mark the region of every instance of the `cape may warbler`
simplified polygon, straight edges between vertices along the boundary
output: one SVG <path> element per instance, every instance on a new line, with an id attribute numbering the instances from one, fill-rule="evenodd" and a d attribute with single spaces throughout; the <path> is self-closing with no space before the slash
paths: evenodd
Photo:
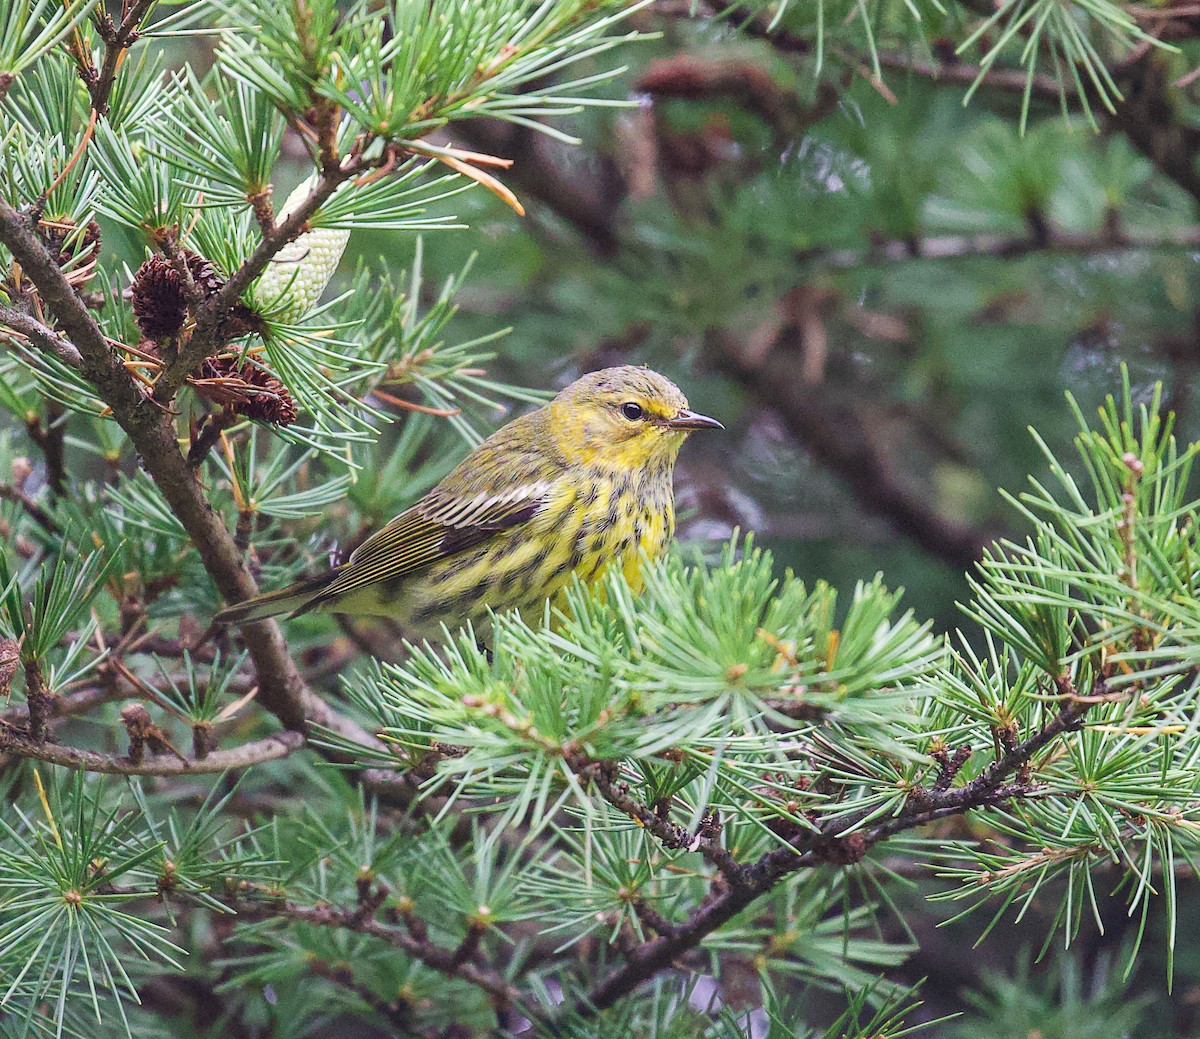
<path id="1" fill-rule="evenodd" d="M 652 558 L 662 553 L 674 532 L 673 466 L 681 444 L 691 430 L 722 427 L 716 420 L 694 413 L 680 390 L 663 376 L 645 367 L 621 366 L 585 375 L 562 391 L 551 403 L 502 427 L 468 455 L 438 486 L 371 536 L 343 564 L 322 575 L 230 607 L 216 617 L 219 623 L 243 623 L 285 613 L 295 616 L 310 611 L 392 616 L 413 634 L 432 632 L 439 623 L 485 622 L 487 610 L 517 609 L 534 615 L 576 575 L 590 584 L 609 566 L 621 567 L 635 588 L 639 585 L 640 552 Z"/>

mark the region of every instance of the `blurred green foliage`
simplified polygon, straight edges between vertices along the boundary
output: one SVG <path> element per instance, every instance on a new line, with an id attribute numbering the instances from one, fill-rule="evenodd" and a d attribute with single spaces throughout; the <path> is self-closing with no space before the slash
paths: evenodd
<path id="1" fill-rule="evenodd" d="M 1090 418 L 1128 370 L 1134 405 L 1149 404 L 1160 381 L 1181 442 L 1196 440 L 1200 270 L 1196 202 L 1183 178 L 1122 124 L 1063 112 L 1045 92 L 983 86 L 964 107 L 965 77 L 925 75 L 941 36 L 963 44 L 967 13 L 930 4 L 791 3 L 773 26 L 806 42 L 794 49 L 712 19 L 643 15 L 658 36 L 621 50 L 629 69 L 594 92 L 626 107 L 589 109 L 563 123 L 582 143 L 531 143 L 528 133 L 450 139 L 516 160 L 506 179 L 529 209 L 525 221 L 484 190 L 436 202 L 418 215 L 393 199 L 405 235 L 361 213 L 328 300 L 372 334 L 343 347 L 366 366 L 429 349 L 435 363 L 406 382 L 427 406 L 466 405 L 461 416 L 414 415 L 319 460 L 255 427 L 238 458 L 214 454 L 204 469 L 214 507 L 250 541 L 263 585 L 284 584 L 418 499 L 480 435 L 586 369 L 633 360 L 661 368 L 729 432 L 687 445 L 677 477 L 685 555 L 716 557 L 735 529 L 750 533 L 800 580 L 773 607 L 821 616 L 813 668 L 829 647 L 830 627 L 883 633 L 896 603 L 874 580 L 878 573 L 936 633 L 958 628 L 969 592 L 962 550 L 1022 528 L 997 489 L 1021 490 L 1047 466 L 1031 427 L 1060 459 L 1078 430 L 1064 393 Z M 25 807 L 4 835 L 29 842 L 3 876 L 35 888 L 25 931 L 62 936 L 61 889 L 85 888 L 118 937 L 154 956 L 189 954 L 192 1012 L 179 1016 L 145 964 L 105 953 L 92 972 L 165 1001 L 172 1035 L 306 1036 L 409 1007 L 438 1030 L 452 1025 L 442 976 L 358 935 L 314 927 L 239 924 L 237 953 L 223 947 L 234 931 L 213 900 L 177 930 L 125 916 L 87 856 L 70 858 L 53 836 L 55 816 L 151 893 L 171 852 L 199 889 L 227 869 L 314 899 L 354 899 L 354 870 L 380 870 L 458 943 L 481 901 L 516 930 L 535 910 L 585 945 L 613 925 L 600 908 L 642 926 L 622 893 L 652 877 L 647 836 L 608 828 L 602 847 L 571 829 L 556 834 L 556 855 L 523 878 L 479 827 L 414 835 L 406 815 L 384 820 L 343 777 L 292 758 L 259 766 L 246 783 L 165 787 L 149 800 L 117 786 L 52 786 L 45 821 L 30 765 L 8 765 L 4 792 Z M 1192 942 L 1179 940 L 1172 1000 L 1161 998 L 1171 932 L 1193 933 L 1200 900 L 1185 870 L 1168 909 L 1151 897 L 1152 869 L 1118 892 L 1147 914 L 1130 924 L 1123 904 L 1083 912 L 1083 893 L 1046 868 L 1046 891 L 974 953 L 978 928 L 933 926 L 949 913 L 909 897 L 906 863 L 890 860 L 782 889 L 763 907 L 766 927 L 734 926 L 711 941 L 714 971 L 787 933 L 770 962 L 774 978 L 838 986 L 830 1033 L 903 1035 L 892 1014 L 925 972 L 927 1004 L 910 1021 L 969 1006 L 961 1021 L 931 1025 L 931 1034 L 962 1039 L 1151 1039 L 1192 1028 L 1200 966 Z M 598 611 L 570 645 L 517 630 L 492 660 L 468 639 L 442 659 L 424 652 L 402 667 L 359 670 L 343 706 L 424 750 L 470 733 L 475 749 L 444 768 L 443 787 L 474 766 L 518 814 L 557 782 L 563 759 L 515 744 L 506 722 L 479 723 L 461 701 L 467 687 L 529 712 L 556 739 L 598 725 L 614 673 L 634 689 L 652 664 L 651 695 L 704 702 L 713 726 L 757 717 L 723 682 L 774 596 L 766 570 L 736 574 L 729 563 L 711 577 L 670 571 L 639 607 Z M 36 386 L 75 405 L 64 442 L 76 491 L 52 505 L 62 536 L 36 530 L 14 500 L 0 501 L 5 529 L 76 560 L 47 585 L 34 567 L 0 580 L 9 600 L 36 584 L 56 621 L 26 653 L 48 658 L 51 682 L 82 679 L 100 658 L 77 659 L 117 611 L 108 600 L 79 620 L 103 580 L 115 598 L 146 596 L 146 617 L 168 627 L 211 615 L 220 600 L 178 520 L 75 375 L 17 351 L 0 359 L 0 402 L 14 418 L 0 434 L 2 472 L 32 454 L 36 493 L 47 476 L 26 434 L 48 410 Z M 127 343 L 139 337 L 115 298 L 145 256 L 143 197 L 158 191 L 182 206 L 181 167 L 208 180 L 208 204 L 240 205 L 246 184 L 273 180 L 276 200 L 309 172 L 279 113 L 248 99 L 247 74 L 295 117 L 307 97 L 240 52 L 242 82 L 221 99 L 247 148 L 221 155 L 222 125 L 194 79 L 173 113 L 213 132 L 168 134 L 139 161 L 104 123 L 93 145 L 96 162 L 119 187 L 98 200 L 84 163 L 48 199 L 75 219 L 99 208 L 110 297 L 105 326 Z M 88 112 L 69 71 L 14 99 L 41 109 L 6 137 L 4 190 L 28 194 L 48 185 Z M 806 1036 L 808 1008 L 770 991 L 753 1014 L 679 1012 L 680 989 L 664 985 L 601 1034 L 627 1037 L 636 1022 L 658 1036 Z M 247 695 L 238 653 L 167 672 L 157 703 L 184 725 L 213 725 L 226 700 Z M 273 363 L 313 400 L 321 396 L 328 349 L 345 330 L 331 320 L 274 328 Z M 1120 5 L 1007 2 L 991 36 L 961 48 L 973 62 L 1020 50 L 1009 20 L 1032 10 L 1117 27 L 1118 43 L 1136 38 Z M 1185 40 L 1178 51 L 1154 53 L 1177 128 L 1193 128 L 1200 110 L 1185 80 L 1198 44 Z M 1093 738 L 1078 769 L 1136 774 L 1158 804 L 1185 767 L 1159 780 L 1142 743 L 1106 759 Z M 225 222 L 204 211 L 195 239 L 233 268 L 257 232 L 247 212 Z M 621 654 L 639 625 L 706 652 L 631 667 Z M 371 125 L 410 115 L 415 94 L 353 93 L 331 91 Z M 160 65 L 149 61 L 123 78 L 113 109 L 137 124 Z M 1125 808 L 1043 814 L 1039 839 L 1067 841 Z M 112 751 L 119 713 L 108 704 L 68 729 L 76 746 Z M 757 610 L 728 629 L 677 604 L 730 599 L 748 587 Z M 296 657 L 312 661 L 340 635 L 327 617 L 289 625 Z M 211 66 L 214 41 L 201 36 L 161 40 L 163 65 Z M 645 768 L 639 779 L 656 793 L 696 790 L 702 768 Z M 635 714 L 602 732 L 614 757 L 638 757 L 647 726 Z M 474 987 L 455 986 L 454 1018 L 487 1028 L 494 1015 Z M 88 973 L 73 953 L 49 964 L 39 999 Z M 24 65 L 28 34 L 10 18 L 0 33 L 0 66 Z M 898 718 L 871 708 L 857 719 L 869 759 Z M 655 881 L 702 899 L 694 853 Z M 859 797 L 881 810 L 895 804 L 911 762 Z M 1043 676 L 1026 670 L 1005 690 L 1033 718 Z M 1078 932 L 1075 951 L 1029 964 L 1055 926 Z M 915 505 L 905 521 L 874 477 L 859 479 L 865 457 Z M 1133 926 L 1149 936 L 1128 979 L 1114 955 Z M 741 775 L 701 789 L 735 812 Z M 234 839 L 218 815 L 260 821 L 266 805 L 276 819 Z M 563 682 L 586 680 L 593 698 L 562 712 Z M 434 30 L 399 41 L 421 61 L 436 53 Z M 261 735 L 262 720 L 232 712 L 229 736 Z M 281 15 L 277 59 L 301 80 Z M 924 661 L 924 629 L 903 616 L 900 629 Z M 381 41 L 357 27 L 359 73 Z M 571 68 L 582 78 L 612 68 L 606 53 Z M 6 602 L 5 636 L 23 633 L 20 604 Z M 61 1015 L 64 1034 L 92 1034 L 74 1009 Z M 51 22 L 57 32 L 90 7 L 71 2 Z M 844 622 L 855 584 L 873 609 Z M 52 129 L 62 134 L 40 150 L 12 144 Z M 993 832 L 967 822 L 957 851 Z M 1006 846 L 971 861 L 971 870 L 1006 861 Z M 138 826 L 115 807 L 126 794 L 139 806 Z M 34 1027 L 2 1019 L 0 1034 L 26 1037 Z M 554 679 L 527 686 L 530 659 Z M 871 978 L 886 967 L 896 983 L 874 992 Z M 773 683 L 767 653 L 750 678 Z M 520 972 L 528 947 L 517 944 L 507 967 Z M 1182 694 L 1167 688 L 1163 702 L 1182 713 Z M 470 56 L 442 72 L 471 76 Z M 770 840 L 756 821 L 746 841 Z"/>

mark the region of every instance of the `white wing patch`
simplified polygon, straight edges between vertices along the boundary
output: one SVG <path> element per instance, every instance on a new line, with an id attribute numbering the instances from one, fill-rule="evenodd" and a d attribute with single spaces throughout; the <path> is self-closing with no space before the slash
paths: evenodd
<path id="1" fill-rule="evenodd" d="M 554 485 L 548 481 L 538 481 L 520 485 L 500 493 L 481 492 L 470 498 L 452 498 L 444 502 L 438 502 L 432 507 L 418 508 L 430 520 L 451 527 L 460 527 L 486 524 L 497 516 L 511 512 L 510 506 L 520 502 L 536 502 L 548 496 Z"/>

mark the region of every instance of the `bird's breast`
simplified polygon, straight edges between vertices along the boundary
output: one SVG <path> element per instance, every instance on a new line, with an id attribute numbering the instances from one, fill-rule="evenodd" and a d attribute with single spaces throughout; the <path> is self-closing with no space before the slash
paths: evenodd
<path id="1" fill-rule="evenodd" d="M 640 590 L 642 553 L 652 559 L 662 554 L 674 533 L 674 509 L 670 473 L 660 474 L 632 471 L 616 473 L 604 472 L 584 481 L 575 513 L 578 517 L 572 554 L 576 562 L 573 570 L 585 583 L 594 584 L 610 566 L 620 568 L 633 590 Z"/>

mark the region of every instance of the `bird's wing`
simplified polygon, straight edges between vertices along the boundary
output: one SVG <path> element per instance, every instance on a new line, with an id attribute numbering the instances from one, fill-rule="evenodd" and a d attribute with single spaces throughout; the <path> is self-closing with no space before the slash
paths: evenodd
<path id="1" fill-rule="evenodd" d="M 382 580 L 398 578 L 486 541 L 498 533 L 530 520 L 546 502 L 554 486 L 552 481 L 534 480 L 499 491 L 483 491 L 463 495 L 434 491 L 423 500 L 396 517 L 366 540 L 351 556 L 348 562 L 318 598 L 323 601 L 339 597 L 354 589 Z"/>

